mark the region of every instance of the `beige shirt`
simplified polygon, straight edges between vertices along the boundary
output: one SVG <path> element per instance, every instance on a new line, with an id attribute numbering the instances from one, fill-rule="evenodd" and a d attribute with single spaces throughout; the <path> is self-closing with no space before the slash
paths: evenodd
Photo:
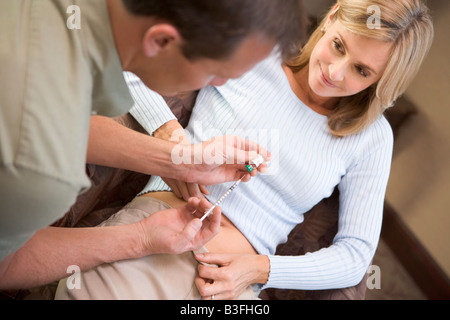
<path id="1" fill-rule="evenodd" d="M 115 116 L 126 113 L 132 106 L 133 102 L 123 77 L 121 64 L 116 50 L 105 0 L 0 0 L 0 248 L 0 260 L 20 247 L 38 230 L 49 225 L 61 217 L 72 205 L 80 191 L 90 186 L 85 171 L 85 166 L 90 115 L 94 112 L 102 115 Z M 80 29 L 71 29 L 75 22 L 79 22 Z M 78 11 L 70 10 L 72 5 L 77 5 Z"/>

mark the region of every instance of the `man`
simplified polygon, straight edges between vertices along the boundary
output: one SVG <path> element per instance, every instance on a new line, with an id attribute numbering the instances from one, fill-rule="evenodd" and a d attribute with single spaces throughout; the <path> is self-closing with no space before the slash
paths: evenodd
<path id="1" fill-rule="evenodd" d="M 2 41 L 0 45 L 1 78 L 0 141 L 0 289 L 33 287 L 67 276 L 67 267 L 76 265 L 85 270 L 102 263 L 162 252 L 171 253 L 183 252 L 202 245 L 218 231 L 220 209 L 202 224 L 192 213 L 205 211 L 210 205 L 193 198 L 186 207 L 161 212 L 135 225 L 121 227 L 86 229 L 67 229 L 46 227 L 65 213 L 80 192 L 90 186 L 84 170 L 85 161 L 205 184 L 234 180 L 242 173 L 242 166 L 224 164 L 248 161 L 252 151 L 265 151 L 237 138 L 231 141 L 231 150 L 220 139 L 201 144 L 199 149 L 214 148 L 223 153 L 223 163 L 193 165 L 198 154 L 192 153 L 192 163 L 176 166 L 170 161 L 174 144 L 138 134 L 118 126 L 106 117 L 125 113 L 133 104 L 121 72 L 130 71 L 142 79 L 147 86 L 159 93 L 167 95 L 199 88 L 207 84 L 220 85 L 228 79 L 240 76 L 269 54 L 278 42 L 283 50 L 294 36 L 300 21 L 300 11 L 297 0 L 236 0 L 208 1 L 79 0 L 75 2 L 68 0 L 6 0 L 0 2 L 0 30 Z M 188 146 L 182 151 L 199 150 L 194 146 Z M 71 25 L 69 19 L 80 20 Z M 98 115 L 90 119 L 92 112 Z"/>

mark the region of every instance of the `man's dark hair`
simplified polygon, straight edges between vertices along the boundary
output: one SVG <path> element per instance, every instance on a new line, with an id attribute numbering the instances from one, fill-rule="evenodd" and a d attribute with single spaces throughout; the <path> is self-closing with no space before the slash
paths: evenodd
<path id="1" fill-rule="evenodd" d="M 179 31 L 184 41 L 182 49 L 185 56 L 191 60 L 201 57 L 205 58 L 218 59 L 226 58 L 231 55 L 244 38 L 251 34 L 258 33 L 277 41 L 282 52 L 286 53 L 293 43 L 297 41 L 302 34 L 303 14 L 301 0 L 122 0 L 127 10 L 134 15 L 145 16 L 152 16 L 161 18 L 174 25 Z"/>

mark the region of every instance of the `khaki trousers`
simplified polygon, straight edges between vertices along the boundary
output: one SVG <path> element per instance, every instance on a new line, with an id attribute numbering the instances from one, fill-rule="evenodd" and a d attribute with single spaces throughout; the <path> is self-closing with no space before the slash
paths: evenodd
<path id="1" fill-rule="evenodd" d="M 193 251 L 177 255 L 170 255 L 166 254 L 152 255 L 137 259 L 124 260 L 108 264 L 104 264 L 81 274 L 76 274 L 60 281 L 55 298 L 59 300 L 73 299 L 78 300 L 144 300 L 193 300 L 201 298 L 194 281 L 197 275 L 198 262 L 194 257 Z M 121 210 L 99 226 L 110 226 L 128 224 L 142 220 L 154 212 L 170 208 L 166 203 L 152 198 L 144 197 L 135 199 Z M 257 295 L 250 286 L 239 298 L 245 300 L 257 299 Z M 207 249 L 203 248 L 202 253 Z"/>

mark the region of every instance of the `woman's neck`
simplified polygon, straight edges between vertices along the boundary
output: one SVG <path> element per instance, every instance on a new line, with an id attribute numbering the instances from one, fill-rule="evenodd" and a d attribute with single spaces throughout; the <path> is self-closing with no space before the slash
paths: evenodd
<path id="1" fill-rule="evenodd" d="M 291 69 L 287 66 L 283 65 L 284 72 L 285 72 L 288 78 L 291 88 L 298 98 L 306 105 L 316 112 L 322 115 L 329 115 L 333 111 L 337 104 L 339 98 L 327 97 L 323 97 L 319 96 L 312 91 L 309 85 L 308 79 L 309 73 L 309 66 L 305 67 L 298 72 L 294 74 Z"/>

